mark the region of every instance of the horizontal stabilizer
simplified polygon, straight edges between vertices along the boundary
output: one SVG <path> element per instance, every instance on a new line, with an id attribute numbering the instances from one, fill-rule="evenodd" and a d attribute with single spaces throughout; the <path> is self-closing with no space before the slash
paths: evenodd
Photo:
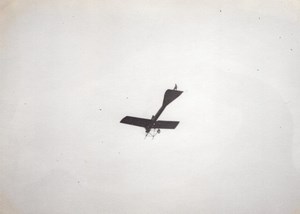
<path id="1" fill-rule="evenodd" d="M 165 92 L 164 96 L 163 105 L 166 106 L 169 104 L 183 93 L 183 91 L 173 90 L 169 89 Z"/>
<path id="2" fill-rule="evenodd" d="M 137 126 L 146 128 L 150 123 L 152 121 L 148 119 L 134 117 L 128 116 L 124 117 L 120 122 L 121 123 Z"/>
<path id="3" fill-rule="evenodd" d="M 175 129 L 179 123 L 179 121 L 156 121 L 153 127 L 153 128 L 166 129 Z"/>

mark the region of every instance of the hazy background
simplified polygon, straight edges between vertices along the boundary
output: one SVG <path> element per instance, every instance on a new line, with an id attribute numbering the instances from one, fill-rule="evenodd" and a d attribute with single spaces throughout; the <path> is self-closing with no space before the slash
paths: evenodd
<path id="1" fill-rule="evenodd" d="M 300 72 L 300 2 L 296 0 L 202 1 L 149 1 L 43 0 L 1 0 L 0 5 L 0 213 L 40 214 L 85 213 L 140 213 L 263 214 L 300 214 Z M 164 91 L 168 88 L 173 88 L 175 83 L 185 92 L 167 108 L 160 119 L 181 121 L 176 130 L 165 130 L 153 140 L 144 138 L 144 129 L 118 123 L 126 115 L 148 117 L 156 113 L 161 104 Z"/>

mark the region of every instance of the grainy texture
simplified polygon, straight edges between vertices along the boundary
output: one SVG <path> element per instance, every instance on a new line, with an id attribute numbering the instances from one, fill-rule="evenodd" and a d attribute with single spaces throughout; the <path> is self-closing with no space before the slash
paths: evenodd
<path id="1" fill-rule="evenodd" d="M 2 0 L 0 4 L 0 213 L 38 214 L 73 213 L 194 213 L 211 214 L 252 213 L 259 214 L 299 214 L 300 126 L 300 29 L 299 25 L 300 1 L 259 0 L 237 1 L 161 1 L 25 0 L 12 1 Z M 164 113 L 161 119 L 181 121 L 176 130 L 165 130 L 153 140 L 144 140 L 144 130 L 123 125 L 118 122 L 126 115 L 150 118 L 161 104 L 164 91 L 168 88 L 173 88 L 175 83 L 185 92 Z"/>

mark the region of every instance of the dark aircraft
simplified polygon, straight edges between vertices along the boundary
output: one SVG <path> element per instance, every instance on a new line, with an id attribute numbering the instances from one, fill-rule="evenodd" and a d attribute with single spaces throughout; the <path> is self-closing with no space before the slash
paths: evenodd
<path id="1" fill-rule="evenodd" d="M 155 115 L 153 115 L 151 119 L 147 119 L 128 116 L 124 117 L 120 122 L 121 123 L 137 126 L 145 128 L 146 134 L 146 138 L 149 133 L 153 138 L 156 134 L 160 134 L 160 129 L 175 129 L 179 123 L 179 121 L 166 121 L 158 120 L 159 117 L 164 110 L 167 106 L 169 104 L 183 93 L 183 91 L 178 91 L 177 89 L 177 85 L 175 84 L 174 90 L 170 89 L 166 90 L 165 94 L 164 95 L 164 99 L 162 105 L 158 111 Z M 151 129 L 154 129 L 154 133 L 152 134 L 150 133 Z"/>

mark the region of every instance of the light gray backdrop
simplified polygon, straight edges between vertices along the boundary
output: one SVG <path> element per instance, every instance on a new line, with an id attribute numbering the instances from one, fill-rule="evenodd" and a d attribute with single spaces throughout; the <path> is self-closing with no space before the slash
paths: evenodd
<path id="1" fill-rule="evenodd" d="M 0 213 L 39 214 L 123 213 L 134 214 L 148 213 L 243 214 L 300 214 L 299 190 L 300 166 L 300 70 L 300 3 L 296 0 L 193 1 L 177 0 L 130 1 L 62 0 L 1 0 L 0 5 Z M 176 130 L 165 130 L 153 140 L 144 138 L 144 130 L 118 123 L 126 115 L 150 118 L 160 107 L 165 89 L 174 87 L 175 82 L 184 93 L 168 107 L 162 115 L 161 119 L 182 121 Z"/>

